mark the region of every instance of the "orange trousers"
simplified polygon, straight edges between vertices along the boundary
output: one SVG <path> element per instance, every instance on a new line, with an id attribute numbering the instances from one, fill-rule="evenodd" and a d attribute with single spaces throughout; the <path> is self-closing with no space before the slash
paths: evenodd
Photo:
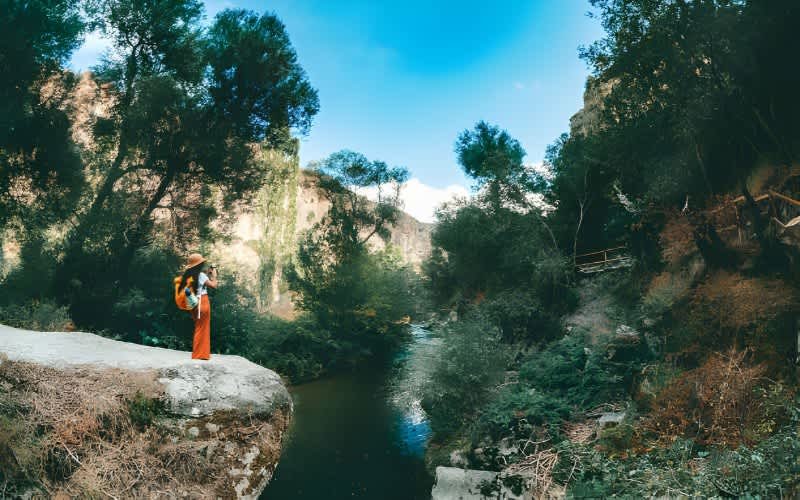
<path id="1" fill-rule="evenodd" d="M 197 308 L 189 312 L 191 313 L 194 324 L 192 359 L 201 359 L 206 360 L 210 359 L 210 326 L 211 312 L 210 301 L 208 295 L 202 295 L 200 298 L 200 316 L 198 319 L 198 312 Z"/>

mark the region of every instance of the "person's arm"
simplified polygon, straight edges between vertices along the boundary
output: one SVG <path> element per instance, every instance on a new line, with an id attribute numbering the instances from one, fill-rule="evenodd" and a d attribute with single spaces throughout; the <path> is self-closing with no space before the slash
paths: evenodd
<path id="1" fill-rule="evenodd" d="M 212 268 L 209 272 L 209 277 L 208 281 L 206 281 L 205 285 L 212 288 L 216 289 L 218 284 L 217 277 L 217 270 L 216 268 Z"/>

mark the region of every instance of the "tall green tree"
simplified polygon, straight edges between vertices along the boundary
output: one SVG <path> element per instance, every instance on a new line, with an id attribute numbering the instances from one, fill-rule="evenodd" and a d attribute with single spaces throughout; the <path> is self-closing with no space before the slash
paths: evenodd
<path id="1" fill-rule="evenodd" d="M 83 257 L 100 256 L 115 273 L 125 273 L 138 250 L 150 242 L 154 211 L 160 209 L 182 214 L 198 214 L 220 202 L 226 205 L 253 195 L 265 180 L 264 164 L 256 160 L 257 143 L 270 148 L 292 148 L 291 132 L 306 133 L 318 108 L 318 99 L 298 61 L 282 23 L 272 14 L 259 15 L 243 10 L 223 10 L 207 30 L 201 29 L 202 4 L 195 0 L 98 0 L 90 9 L 103 33 L 112 40 L 112 47 L 96 70 L 96 77 L 111 96 L 114 104 L 110 115 L 94 124 L 95 141 L 107 148 L 97 167 L 101 179 L 91 202 L 69 239 L 60 282 L 71 282 L 70 273 L 80 269 Z M 197 239 L 196 230 L 182 232 L 188 239 Z M 212 199 L 213 189 L 221 191 L 221 199 Z"/>
<path id="2" fill-rule="evenodd" d="M 397 330 L 395 323 L 404 315 L 412 313 L 413 301 L 411 294 L 412 275 L 409 269 L 389 253 L 370 254 L 368 243 L 375 236 L 388 240 L 391 226 L 398 219 L 400 207 L 400 187 L 409 175 L 404 168 L 390 167 L 382 161 L 371 161 L 361 154 L 348 151 L 341 151 L 332 155 L 317 165 L 317 180 L 321 196 L 330 201 L 330 209 L 323 219 L 313 226 L 301 241 L 295 263 L 288 273 L 289 286 L 297 292 L 300 306 L 314 315 L 322 326 L 357 345 L 375 347 L 381 343 L 373 334 Z M 377 194 L 377 201 L 369 200 L 359 191 L 372 190 Z"/>
<path id="3" fill-rule="evenodd" d="M 75 80 L 68 74 L 62 73 L 62 66 L 80 43 L 84 25 L 77 0 L 1 0 L 0 5 L 0 115 L 0 229 L 14 216 L 30 229 L 64 219 L 74 206 L 83 185 L 82 166 L 71 138 L 68 93 Z"/>
<path id="4" fill-rule="evenodd" d="M 437 224 L 432 234 L 433 254 L 424 266 L 434 296 L 440 304 L 447 306 L 460 305 L 461 312 L 466 312 L 467 304 L 481 304 L 498 323 L 505 338 L 541 338 L 549 328 L 545 325 L 564 308 L 568 294 L 569 275 L 541 196 L 548 183 L 541 173 L 524 164 L 525 150 L 507 132 L 484 122 L 479 122 L 473 130 L 463 131 L 456 143 L 456 153 L 464 171 L 476 181 L 476 192 L 472 199 L 453 202 L 437 212 Z M 515 321 L 505 322 L 506 316 L 515 316 Z"/>
<path id="5" fill-rule="evenodd" d="M 92 134 L 99 151 L 92 166 L 97 175 L 96 189 L 65 244 L 65 256 L 55 277 L 60 291 L 69 298 L 76 321 L 94 321 L 102 304 L 114 298 L 123 287 L 117 285 L 130 277 L 137 252 L 153 242 L 157 218 L 180 237 L 169 239 L 185 246 L 198 245 L 217 209 L 251 197 L 265 183 L 268 166 L 256 157 L 260 148 L 292 150 L 292 133 L 306 134 L 318 109 L 318 97 L 298 61 L 283 24 L 272 14 L 259 15 L 245 10 L 223 10 L 208 28 L 201 27 L 202 4 L 195 0 L 95 0 L 88 9 L 99 28 L 112 43 L 94 75 L 113 104 L 109 115 L 95 121 Z M 170 217 L 156 217 L 157 210 Z"/>

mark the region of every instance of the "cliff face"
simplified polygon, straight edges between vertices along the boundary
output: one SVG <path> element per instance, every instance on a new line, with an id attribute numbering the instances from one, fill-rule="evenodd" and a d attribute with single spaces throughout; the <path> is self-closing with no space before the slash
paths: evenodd
<path id="1" fill-rule="evenodd" d="M 229 275 L 235 271 L 256 297 L 258 310 L 288 317 L 293 316 L 293 308 L 283 276 L 283 270 L 295 252 L 299 236 L 321 220 L 330 208 L 330 202 L 317 191 L 315 174 L 301 170 L 297 156 L 262 149 L 256 153 L 267 169 L 267 182 L 251 202 L 239 205 L 235 213 L 225 213 L 220 218 L 219 225 L 228 229 L 233 221 L 230 237 L 221 238 L 208 246 L 202 241 L 200 246 L 224 267 L 223 272 Z M 107 158 L 92 138 L 91 130 L 97 119 L 109 115 L 113 100 L 105 88 L 99 85 L 89 72 L 83 72 L 67 103 L 73 119 L 72 136 L 86 162 L 85 172 L 90 186 L 96 187 L 98 183 L 98 161 L 109 162 L 113 158 Z M 431 252 L 430 237 L 433 225 L 420 222 L 403 212 L 391 233 L 390 243 L 396 247 L 407 263 L 418 268 Z M 0 278 L 19 263 L 19 244 L 13 234 L 0 235 Z M 180 233 L 170 222 L 172 212 L 168 209 L 155 209 L 153 216 L 164 237 Z M 386 245 L 379 237 L 373 237 L 369 244 L 376 250 Z M 139 185 L 117 186 L 116 190 L 127 189 L 139 189 Z"/>
<path id="2" fill-rule="evenodd" d="M 570 118 L 570 135 L 582 135 L 587 136 L 598 131 L 600 127 L 601 114 L 603 110 L 603 101 L 613 88 L 615 81 L 607 82 L 602 82 L 590 77 L 587 81 L 583 99 L 584 103 L 583 107 Z"/>
<path id="3" fill-rule="evenodd" d="M 82 332 L 62 333 L 31 332 L 0 326 L 0 476 L 12 497 L 28 493 L 56 496 L 96 497 L 111 492 L 124 497 L 185 496 L 193 498 L 257 498 L 272 477 L 292 410 L 291 397 L 277 374 L 237 356 L 216 355 L 209 361 L 190 360 L 190 353 L 125 343 Z"/>
<path id="4" fill-rule="evenodd" d="M 293 309 L 290 296 L 282 277 L 283 269 L 295 251 L 300 236 L 323 218 L 330 208 L 330 202 L 317 189 L 316 178 L 313 173 L 301 171 L 295 162 L 294 167 L 276 166 L 282 172 L 282 177 L 268 184 L 256 198 L 253 204 L 240 207 L 230 240 L 216 242 L 213 252 L 220 257 L 225 266 L 236 271 L 259 297 L 259 309 L 284 317 L 292 317 Z M 402 258 L 408 263 L 418 268 L 430 254 L 432 225 L 420 222 L 403 212 L 392 229 L 389 243 L 398 249 Z M 382 249 L 386 245 L 379 237 L 373 237 L 368 244 L 374 249 Z M 293 162 L 283 158 L 282 162 Z"/>

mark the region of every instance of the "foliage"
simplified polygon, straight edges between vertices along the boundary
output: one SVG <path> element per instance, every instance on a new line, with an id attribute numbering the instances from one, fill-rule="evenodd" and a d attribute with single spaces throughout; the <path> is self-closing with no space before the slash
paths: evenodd
<path id="1" fill-rule="evenodd" d="M 405 331 L 404 318 L 416 314 L 418 305 L 415 296 L 419 284 L 414 272 L 389 250 L 371 254 L 350 255 L 344 260 L 326 268 L 320 265 L 319 248 L 306 245 L 301 247 L 298 260 L 305 276 L 299 279 L 296 268 L 289 273 L 289 285 L 302 293 L 301 306 L 312 315 L 321 328 L 332 333 L 347 344 L 357 357 L 384 353 L 398 345 Z"/>
<path id="2" fill-rule="evenodd" d="M 311 314 L 323 329 L 333 333 L 348 346 L 353 356 L 360 357 L 380 353 L 397 345 L 404 330 L 402 319 L 416 312 L 415 290 L 420 287 L 414 274 L 390 248 L 374 253 L 369 252 L 368 242 L 374 234 L 388 240 L 390 224 L 396 221 L 399 211 L 399 187 L 408 174 L 404 169 L 388 167 L 384 162 L 367 160 L 363 155 L 343 150 L 332 155 L 319 166 L 318 189 L 331 203 L 328 213 L 310 229 L 301 241 L 294 265 L 286 272 L 290 288 L 299 294 L 297 298 L 300 307 Z M 378 194 L 378 202 L 371 202 L 355 192 L 356 189 L 376 189 Z"/>
<path id="3" fill-rule="evenodd" d="M 545 180 L 535 170 L 523 164 L 525 151 L 507 132 L 480 121 L 474 129 L 465 131 L 459 136 L 456 146 L 459 161 L 465 172 L 476 180 L 478 192 L 472 199 L 455 201 L 440 208 L 437 214 L 437 224 L 432 235 L 432 254 L 423 266 L 433 298 L 442 306 L 458 306 L 460 314 L 466 313 L 470 305 L 474 305 L 499 328 L 505 341 L 529 341 L 550 339 L 557 330 L 557 318 L 575 304 L 575 297 L 570 287 L 569 265 L 560 253 L 542 204 L 535 201 L 537 190 L 541 190 Z"/>
<path id="4" fill-rule="evenodd" d="M 673 272 L 665 271 L 652 279 L 647 289 L 642 298 L 641 309 L 644 316 L 658 320 L 689 293 L 692 282 L 692 278 L 689 273 L 683 272 Z"/>
<path id="5" fill-rule="evenodd" d="M 400 167 L 390 167 L 382 161 L 371 161 L 359 153 L 345 150 L 333 154 L 315 166 L 318 173 L 318 188 L 323 196 L 331 202 L 330 209 L 323 221 L 317 224 L 314 230 L 325 234 L 323 238 L 329 258 L 341 261 L 348 253 L 361 251 L 372 236 L 377 235 L 385 241 L 389 238 L 391 224 L 397 221 L 400 211 L 400 189 L 408 177 L 408 170 Z M 376 195 L 376 201 L 372 202 L 364 197 L 364 191 L 373 190 Z"/>
<path id="6" fill-rule="evenodd" d="M 59 269 L 59 281 L 70 282 L 76 278 L 76 268 L 86 260 L 95 262 L 95 280 L 79 280 L 87 288 L 128 269 L 137 251 L 153 243 L 153 215 L 158 210 L 169 210 L 172 217 L 163 220 L 169 231 L 181 234 L 179 250 L 185 250 L 210 231 L 209 226 L 218 207 L 230 208 L 234 202 L 249 199 L 265 181 L 265 163 L 257 161 L 255 144 L 289 151 L 297 147 L 290 137 L 291 131 L 306 132 L 318 108 L 317 95 L 299 64 L 282 23 L 273 15 L 237 10 L 222 10 L 207 30 L 199 26 L 203 6 L 194 0 L 172 0 L 163 2 L 96 0 L 89 10 L 103 33 L 112 41 L 112 47 L 96 72 L 98 81 L 113 100 L 110 116 L 98 118 L 92 133 L 102 152 L 95 167 L 100 181 L 89 199 L 91 203 L 67 238 L 64 261 Z M 129 189 L 120 191 L 114 188 L 119 184 Z"/>
<path id="7" fill-rule="evenodd" d="M 509 435 L 524 439 L 531 435 L 535 427 L 556 426 L 567 418 L 595 407 L 600 404 L 625 398 L 629 392 L 632 374 L 637 372 L 649 356 L 648 350 L 642 344 L 625 345 L 615 340 L 609 340 L 591 347 L 587 343 L 587 337 L 578 333 L 573 333 L 549 344 L 540 351 L 532 353 L 521 362 L 518 381 L 507 385 L 498 390 L 483 409 L 478 427 L 480 435 L 486 434 L 496 439 Z"/>
<path id="8" fill-rule="evenodd" d="M 549 204 L 557 207 L 552 216 L 552 226 L 562 247 L 570 248 L 573 256 L 594 250 L 611 246 L 623 239 L 627 228 L 636 218 L 632 209 L 615 200 L 613 168 L 606 161 L 606 144 L 604 136 L 579 134 L 572 136 L 564 134 L 546 149 L 545 163 L 549 176 L 549 181 L 543 190 L 544 198 Z"/>
<path id="9" fill-rule="evenodd" d="M 70 134 L 68 94 L 75 82 L 71 75 L 61 73 L 61 66 L 79 45 L 84 23 L 79 12 L 80 2 L 76 0 L 4 0 L 2 4 L 3 17 L 0 21 L 0 73 L 3 77 L 0 81 L 0 229 L 17 216 L 27 229 L 43 228 L 48 223 L 64 219 L 80 196 L 84 180 L 81 163 Z"/>
<path id="10" fill-rule="evenodd" d="M 127 402 L 127 406 L 128 416 L 132 424 L 141 431 L 155 422 L 156 418 L 164 412 L 165 408 L 165 402 L 159 399 L 148 397 L 139 390 Z"/>
<path id="11" fill-rule="evenodd" d="M 422 405 L 429 419 L 432 431 L 436 439 L 442 439 L 451 436 L 474 420 L 479 410 L 488 399 L 496 386 L 503 378 L 507 356 L 506 350 L 499 342 L 499 332 L 483 318 L 477 317 L 445 326 L 442 331 L 443 345 L 436 358 L 430 380 L 423 389 Z"/>
<path id="12" fill-rule="evenodd" d="M 567 498 L 599 498 L 612 496 L 638 498 L 661 497 L 710 497 L 767 498 L 794 495 L 800 485 L 800 463 L 797 459 L 800 445 L 796 428 L 788 426 L 754 446 L 734 449 L 716 448 L 703 448 L 690 440 L 678 439 L 668 447 L 652 449 L 648 453 L 619 459 L 611 458 L 597 448 L 563 441 L 557 447 L 560 459 L 554 471 L 555 480 L 567 484 Z"/>
<path id="13" fill-rule="evenodd" d="M 255 222 L 261 233 L 261 238 L 254 246 L 259 258 L 256 296 L 261 312 L 268 311 L 281 287 L 286 287 L 283 273 L 295 251 L 297 195 L 298 178 L 300 174 L 298 154 L 286 154 L 279 151 L 268 151 L 262 151 L 264 161 L 271 165 L 266 182 L 257 195 L 254 213 Z"/>
<path id="14" fill-rule="evenodd" d="M 310 317 L 304 316 L 290 322 L 276 319 L 264 320 L 254 329 L 250 330 L 247 339 L 247 348 L 246 357 L 287 377 L 294 383 L 316 379 L 332 371 L 352 367 L 353 359 L 345 356 L 352 353 L 347 345 L 338 340 L 327 331 L 323 330 Z"/>
<path id="15" fill-rule="evenodd" d="M 71 327 L 72 323 L 66 307 L 58 305 L 50 300 L 40 302 L 36 300 L 20 304 L 8 304 L 0 307 L 0 323 L 17 328 L 39 331 L 65 331 Z"/>
<path id="16" fill-rule="evenodd" d="M 795 308 L 795 289 L 778 276 L 753 276 L 724 270 L 706 274 L 687 294 L 687 300 L 677 302 L 667 317 L 668 321 L 662 326 L 665 330 L 666 350 L 675 357 L 700 363 L 708 352 L 732 346 L 750 349 L 757 359 L 769 363 L 772 376 L 791 361 L 791 352 L 796 342 L 794 323 Z"/>
<path id="17" fill-rule="evenodd" d="M 550 426 L 556 426 L 570 417 L 575 409 L 569 402 L 562 397 L 525 384 L 517 383 L 501 388 L 483 409 L 477 427 L 479 439 L 486 436 L 496 440 L 510 435 L 516 437 L 530 437 L 535 427 Z"/>
<path id="18" fill-rule="evenodd" d="M 473 130 L 465 130 L 458 137 L 455 148 L 459 163 L 466 174 L 477 181 L 477 187 L 487 189 L 486 197 L 489 205 L 495 210 L 508 205 L 528 206 L 529 203 L 524 194 L 542 181 L 534 171 L 522 164 L 526 153 L 518 141 L 510 136 L 505 130 L 482 121 L 476 124 Z"/>

